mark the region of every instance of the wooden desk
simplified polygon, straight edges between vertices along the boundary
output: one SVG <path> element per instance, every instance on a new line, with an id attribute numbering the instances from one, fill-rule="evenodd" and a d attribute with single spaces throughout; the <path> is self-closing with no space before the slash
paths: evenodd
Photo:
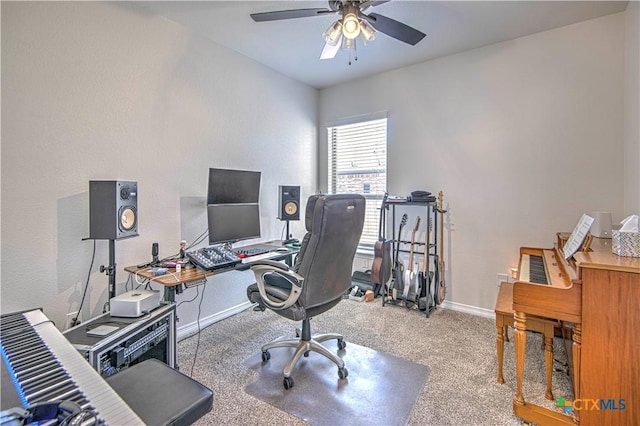
<path id="1" fill-rule="evenodd" d="M 167 273 L 163 275 L 154 275 L 152 271 L 153 267 L 138 268 L 137 266 L 130 266 L 123 268 L 126 272 L 137 275 L 164 287 L 164 300 L 168 302 L 175 302 L 176 287 L 183 284 L 188 287 L 201 284 L 206 282 L 207 277 L 227 272 L 236 270 L 240 271 L 249 269 L 251 263 L 266 259 L 271 260 L 285 260 L 290 267 L 292 257 L 298 253 L 300 249 L 289 249 L 289 252 L 271 252 L 246 258 L 240 263 L 232 267 L 223 268 L 212 271 L 206 271 L 202 269 L 194 267 L 183 267 L 181 271 L 177 274 L 174 268 L 169 268 Z M 262 247 L 266 245 L 272 245 L 274 249 L 281 247 L 280 241 L 273 241 L 254 245 Z M 255 246 L 246 246 L 242 248 L 250 248 Z"/>
<path id="2" fill-rule="evenodd" d="M 130 266 L 124 268 L 126 272 L 140 276 L 150 281 L 164 286 L 164 300 L 170 302 L 175 302 L 175 298 L 176 286 L 184 284 L 188 286 L 195 285 L 201 281 L 205 281 L 208 276 L 214 275 L 214 271 L 204 271 L 195 267 L 191 268 L 184 268 L 177 274 L 174 269 L 170 269 L 166 274 L 157 276 L 152 273 L 153 267 L 138 268 L 137 266 Z"/>
<path id="3" fill-rule="evenodd" d="M 498 372 L 497 383 L 505 383 L 503 375 L 504 342 L 508 340 L 507 326 L 514 327 L 513 293 L 513 283 L 502 282 L 500 288 L 495 307 L 497 339 L 497 350 Z M 535 331 L 543 334 L 544 341 L 546 376 L 546 386 L 545 397 L 550 400 L 554 399 L 552 391 L 553 347 L 554 329 L 560 325 L 558 321 L 543 318 L 530 315 L 527 318 L 526 327 L 528 331 Z"/>

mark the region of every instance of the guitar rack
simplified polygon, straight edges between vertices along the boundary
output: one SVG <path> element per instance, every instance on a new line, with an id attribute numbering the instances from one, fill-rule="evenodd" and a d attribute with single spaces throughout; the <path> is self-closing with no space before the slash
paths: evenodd
<path id="1" fill-rule="evenodd" d="M 382 204 L 381 211 L 382 235 L 391 242 L 392 262 L 392 269 L 391 278 L 388 285 L 382 285 L 382 305 L 391 304 L 417 310 L 426 313 L 427 319 L 437 306 L 435 298 L 436 285 L 439 281 L 438 258 L 438 216 L 436 206 L 436 201 L 427 201 L 421 202 L 402 199 L 385 199 Z M 396 263 L 399 253 L 409 253 L 409 250 L 401 249 L 401 244 L 411 244 L 411 241 L 401 240 L 400 235 L 396 236 L 396 228 L 400 222 L 396 215 L 396 207 L 415 207 L 413 206 L 424 207 L 426 212 L 424 220 L 424 228 L 428 234 L 423 241 L 412 243 L 418 250 L 414 250 L 414 254 L 420 256 L 426 264 L 424 268 L 424 276 L 428 277 L 428 286 L 422 288 L 417 303 L 405 300 L 401 297 L 393 297 L 392 292 L 397 280 L 396 275 Z M 389 211 L 391 215 L 391 238 L 387 238 L 387 222 Z M 433 272 L 431 266 L 431 260 L 433 260 Z"/>

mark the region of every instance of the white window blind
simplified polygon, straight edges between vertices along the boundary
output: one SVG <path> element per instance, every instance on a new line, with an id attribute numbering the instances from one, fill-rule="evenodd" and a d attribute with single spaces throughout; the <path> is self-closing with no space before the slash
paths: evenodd
<path id="1" fill-rule="evenodd" d="M 378 238 L 380 206 L 387 187 L 386 177 L 387 173 L 387 118 L 378 119 L 328 127 L 328 187 L 330 193 L 360 193 L 366 197 L 366 208 L 365 223 L 360 244 L 361 248 L 372 248 Z"/>

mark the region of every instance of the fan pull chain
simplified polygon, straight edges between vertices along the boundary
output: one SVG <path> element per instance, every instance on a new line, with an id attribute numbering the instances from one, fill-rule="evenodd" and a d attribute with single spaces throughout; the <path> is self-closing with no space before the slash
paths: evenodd
<path id="1" fill-rule="evenodd" d="M 354 60 L 355 61 L 357 61 L 358 60 L 357 55 L 357 42 L 355 38 L 353 41 Z M 349 52 L 349 63 L 347 64 L 351 65 L 352 64 L 351 57 L 351 53 L 352 49 L 350 47 Z"/>
<path id="2" fill-rule="evenodd" d="M 354 39 L 354 60 L 356 61 L 358 60 L 357 53 L 357 41 L 358 40 Z"/>

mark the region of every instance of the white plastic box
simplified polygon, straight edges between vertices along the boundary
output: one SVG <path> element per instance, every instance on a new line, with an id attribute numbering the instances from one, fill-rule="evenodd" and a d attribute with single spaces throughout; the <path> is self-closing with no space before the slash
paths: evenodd
<path id="1" fill-rule="evenodd" d="M 160 291 L 150 290 L 143 290 L 139 289 L 127 292 L 110 299 L 110 315 L 117 317 L 130 317 L 134 318 L 139 317 L 149 312 L 160 305 L 161 295 Z"/>

